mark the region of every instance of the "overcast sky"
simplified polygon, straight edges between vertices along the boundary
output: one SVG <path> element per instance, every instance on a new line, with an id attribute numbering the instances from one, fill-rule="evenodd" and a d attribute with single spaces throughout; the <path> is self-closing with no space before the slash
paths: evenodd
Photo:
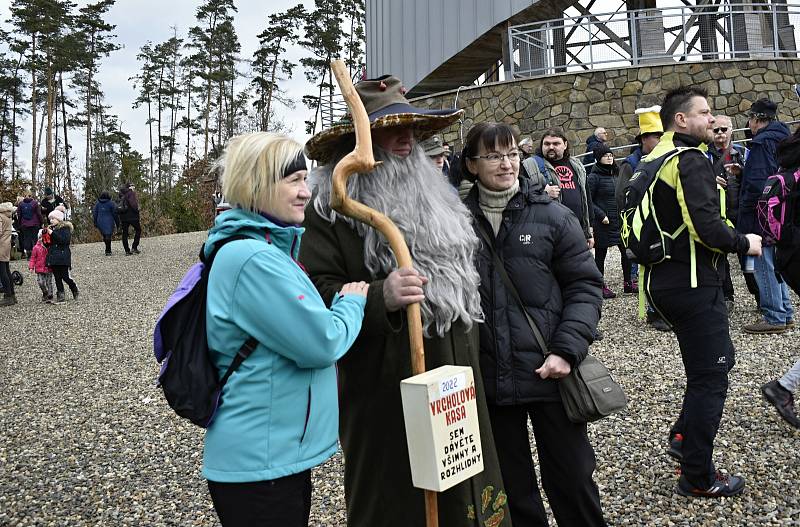
<path id="1" fill-rule="evenodd" d="M 140 66 L 136 59 L 138 51 L 148 40 L 157 43 L 165 41 L 172 36 L 172 26 L 177 28 L 178 36 L 185 39 L 189 28 L 196 24 L 195 11 L 202 2 L 198 0 L 117 0 L 105 19 L 115 26 L 116 42 L 124 47 L 105 58 L 99 70 L 99 79 L 105 95 L 105 103 L 111 106 L 111 112 L 119 116 L 124 131 L 130 134 L 133 147 L 144 154 L 148 151 L 146 108 L 132 109 L 131 105 L 137 95 L 129 78 L 138 72 Z M 313 0 L 235 0 L 237 11 L 234 22 L 241 45 L 241 57 L 250 59 L 258 46 L 257 36 L 268 24 L 268 15 L 282 11 L 298 3 L 304 3 L 307 9 L 313 8 Z M 303 95 L 313 91 L 303 74 L 302 67 L 297 67 L 293 79 L 286 82 L 281 86 L 298 102 L 294 112 L 278 104 L 277 113 L 294 130 L 288 134 L 303 143 L 307 138 L 303 123 L 309 113 L 300 100 Z M 10 25 L 4 22 L 9 19 L 11 0 L 0 0 L 0 18 L 3 22 L 2 27 L 8 29 Z M 286 57 L 295 62 L 306 54 L 302 48 L 297 47 L 287 51 Z M 30 131 L 27 124 L 22 152 L 30 149 L 29 135 Z M 80 141 L 73 141 L 77 158 L 81 159 L 83 152 Z M 19 161 L 29 169 L 29 156 L 22 155 Z M 74 0 L 79 7 L 90 3 L 84 0 Z M 243 64 L 239 70 L 248 70 L 247 65 Z"/>

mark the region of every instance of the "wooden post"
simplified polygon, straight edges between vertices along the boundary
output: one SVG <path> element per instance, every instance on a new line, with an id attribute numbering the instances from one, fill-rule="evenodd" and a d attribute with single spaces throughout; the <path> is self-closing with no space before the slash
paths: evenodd
<path id="1" fill-rule="evenodd" d="M 410 252 L 402 234 L 395 224 L 385 215 L 349 198 L 347 194 L 347 179 L 354 173 L 368 173 L 380 164 L 373 159 L 370 126 L 368 115 L 353 85 L 345 65 L 340 59 L 331 62 L 331 67 L 341 91 L 348 105 L 354 123 L 356 140 L 355 149 L 344 157 L 334 168 L 332 179 L 331 205 L 334 210 L 346 216 L 370 225 L 386 237 L 395 256 L 399 267 L 413 268 Z M 419 303 L 414 303 L 407 306 L 412 369 L 414 375 L 425 372 L 425 367 L 421 313 Z M 426 527 L 438 527 L 438 508 L 436 492 L 425 490 Z"/>

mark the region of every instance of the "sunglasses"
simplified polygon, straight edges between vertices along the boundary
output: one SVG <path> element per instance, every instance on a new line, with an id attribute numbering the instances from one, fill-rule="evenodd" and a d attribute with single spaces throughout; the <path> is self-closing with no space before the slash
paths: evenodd
<path id="1" fill-rule="evenodd" d="M 726 133 L 729 129 L 728 127 L 717 127 L 719 128 L 714 128 L 713 131 L 716 134 L 722 133 Z"/>

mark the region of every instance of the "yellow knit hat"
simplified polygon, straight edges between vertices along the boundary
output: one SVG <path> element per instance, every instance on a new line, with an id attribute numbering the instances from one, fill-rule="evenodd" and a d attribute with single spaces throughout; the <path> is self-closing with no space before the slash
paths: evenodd
<path id="1" fill-rule="evenodd" d="M 661 106 L 656 105 L 648 108 L 640 108 L 635 110 L 635 113 L 638 117 L 639 123 L 639 134 L 637 135 L 637 139 L 643 135 L 649 133 L 663 133 L 664 131 L 660 115 Z"/>

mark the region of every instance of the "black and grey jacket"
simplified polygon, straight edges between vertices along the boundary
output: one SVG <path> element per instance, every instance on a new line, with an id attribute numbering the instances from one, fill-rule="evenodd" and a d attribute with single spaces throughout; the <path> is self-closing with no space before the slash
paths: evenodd
<path id="1" fill-rule="evenodd" d="M 503 258 L 506 271 L 515 285 L 528 313 L 536 322 L 552 352 L 564 358 L 573 366 L 584 360 L 600 315 L 602 278 L 587 247 L 584 235 L 576 217 L 568 208 L 538 191 L 523 176 L 520 180 L 520 191 L 509 202 L 503 214 L 503 221 L 494 240 L 495 249 Z M 542 380 L 534 371 L 544 363 L 544 354 L 537 344 L 523 313 L 497 273 L 491 251 L 483 242 L 477 256 L 477 267 L 481 277 L 480 293 L 485 322 L 480 327 L 480 361 L 488 401 L 493 404 L 506 405 L 560 400 L 556 380 Z M 479 206 L 479 190 L 476 184 L 465 201 L 473 216 L 476 227 L 481 224 L 491 237 L 492 227 Z"/>

